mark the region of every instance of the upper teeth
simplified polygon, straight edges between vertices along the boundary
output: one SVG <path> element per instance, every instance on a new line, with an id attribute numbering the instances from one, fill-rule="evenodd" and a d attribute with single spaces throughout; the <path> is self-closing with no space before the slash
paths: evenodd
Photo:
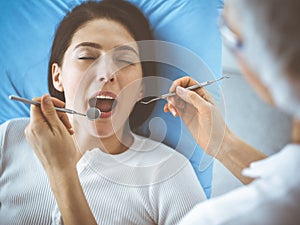
<path id="1" fill-rule="evenodd" d="M 98 99 L 114 99 L 114 98 L 110 96 L 100 95 L 95 97 Z"/>

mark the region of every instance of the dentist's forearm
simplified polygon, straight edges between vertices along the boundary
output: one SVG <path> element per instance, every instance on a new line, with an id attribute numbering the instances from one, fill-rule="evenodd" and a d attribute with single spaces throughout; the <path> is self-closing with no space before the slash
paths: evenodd
<path id="1" fill-rule="evenodd" d="M 225 136 L 221 150 L 216 157 L 228 170 L 244 184 L 247 184 L 253 181 L 253 179 L 242 175 L 242 170 L 248 167 L 252 162 L 260 160 L 265 159 L 267 156 L 258 150 L 248 144 L 242 140 L 232 133 Z"/>
<path id="2" fill-rule="evenodd" d="M 292 143 L 299 144 L 300 144 L 300 120 L 295 118 L 293 119 L 292 130 L 292 135 L 291 139 Z"/>

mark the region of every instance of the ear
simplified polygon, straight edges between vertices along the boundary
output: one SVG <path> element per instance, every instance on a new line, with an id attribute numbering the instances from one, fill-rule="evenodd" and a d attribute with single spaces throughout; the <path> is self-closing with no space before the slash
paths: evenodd
<path id="1" fill-rule="evenodd" d="M 57 90 L 61 92 L 65 91 L 64 90 L 62 82 L 61 71 L 61 69 L 57 63 L 53 63 L 52 66 L 52 79 L 53 85 L 55 88 Z"/>

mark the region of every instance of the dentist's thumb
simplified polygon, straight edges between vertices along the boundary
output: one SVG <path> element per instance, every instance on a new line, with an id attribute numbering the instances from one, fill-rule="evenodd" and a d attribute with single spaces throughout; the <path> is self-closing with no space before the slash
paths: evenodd
<path id="1" fill-rule="evenodd" d="M 206 100 L 201 97 L 200 94 L 194 91 L 188 90 L 180 86 L 177 86 L 176 89 L 176 93 L 181 99 L 190 104 L 194 106 L 196 109 L 201 108 L 202 105 L 203 107 L 203 104 L 207 104 Z"/>
<path id="2" fill-rule="evenodd" d="M 58 124 L 57 123 L 59 120 L 58 116 L 55 109 L 52 101 L 49 95 L 45 94 L 47 95 L 42 96 L 41 101 L 41 108 L 44 116 L 51 128 L 52 127 L 53 127 Z"/>

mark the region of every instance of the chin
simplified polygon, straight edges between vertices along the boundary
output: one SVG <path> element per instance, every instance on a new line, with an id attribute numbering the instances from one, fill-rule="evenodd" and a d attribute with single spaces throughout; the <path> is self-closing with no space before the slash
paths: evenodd
<path id="1" fill-rule="evenodd" d="M 258 94 L 263 101 L 272 106 L 276 106 L 276 105 L 273 98 L 269 92 L 259 92 L 258 90 Z"/>
<path id="2" fill-rule="evenodd" d="M 111 124 L 103 124 L 95 122 L 92 122 L 92 127 L 91 132 L 93 136 L 100 138 L 107 138 L 112 136 L 115 135 L 115 132 Z"/>

